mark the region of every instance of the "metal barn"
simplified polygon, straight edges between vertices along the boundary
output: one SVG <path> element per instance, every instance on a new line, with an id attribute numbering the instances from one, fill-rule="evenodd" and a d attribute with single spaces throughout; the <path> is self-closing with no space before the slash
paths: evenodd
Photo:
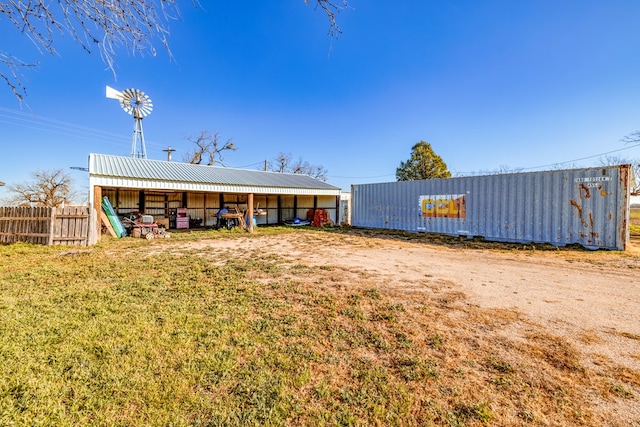
<path id="1" fill-rule="evenodd" d="M 91 153 L 89 158 L 90 199 L 99 210 L 101 197 L 107 196 L 118 215 L 122 215 L 137 212 L 153 216 L 156 221 L 170 225 L 178 209 L 185 210 L 192 227 L 215 226 L 217 213 L 222 207 L 229 206 L 244 212 L 252 212 L 258 225 L 278 224 L 297 217 L 305 219 L 310 209 L 323 209 L 327 211 L 329 219 L 335 223 L 339 220 L 340 199 L 341 189 L 320 180 L 304 175 L 197 165 L 186 163 L 162 161 Z"/>
<path id="2" fill-rule="evenodd" d="M 415 181 L 352 185 L 352 225 L 357 227 L 402 230 L 412 232 L 438 233 L 455 236 L 482 237 L 491 241 L 526 243 L 547 243 L 558 246 L 578 244 L 591 249 L 607 249 L 624 250 L 629 240 L 629 210 L 632 173 L 629 165 L 593 168 L 480 176 Z"/>

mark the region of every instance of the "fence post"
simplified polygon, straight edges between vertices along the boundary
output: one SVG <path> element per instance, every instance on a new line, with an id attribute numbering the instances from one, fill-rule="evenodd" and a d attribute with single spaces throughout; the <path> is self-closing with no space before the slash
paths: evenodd
<path id="1" fill-rule="evenodd" d="M 97 222 L 96 217 L 96 211 L 93 205 L 89 205 L 88 212 L 89 217 L 87 235 L 87 246 L 93 245 L 98 242 L 98 236 L 99 236 L 96 225 Z"/>
<path id="2" fill-rule="evenodd" d="M 49 240 L 48 244 L 49 246 L 53 245 L 54 239 L 55 224 L 56 218 L 56 212 L 57 208 L 55 207 L 51 207 L 50 223 L 49 232 Z"/>

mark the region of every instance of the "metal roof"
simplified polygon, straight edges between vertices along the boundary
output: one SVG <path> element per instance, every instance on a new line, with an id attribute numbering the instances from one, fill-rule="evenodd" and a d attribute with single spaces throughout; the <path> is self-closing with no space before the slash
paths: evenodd
<path id="1" fill-rule="evenodd" d="M 89 157 L 89 172 L 92 185 L 111 186 L 123 188 L 147 188 L 190 191 L 237 192 L 283 194 L 299 194 L 340 195 L 340 189 L 320 180 L 306 175 L 199 165 L 187 163 L 162 161 L 92 153 Z"/>

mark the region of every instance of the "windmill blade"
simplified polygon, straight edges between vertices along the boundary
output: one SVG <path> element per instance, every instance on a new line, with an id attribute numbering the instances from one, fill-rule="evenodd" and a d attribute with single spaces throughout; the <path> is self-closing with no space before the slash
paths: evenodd
<path id="1" fill-rule="evenodd" d="M 106 97 L 112 99 L 121 99 L 123 95 L 122 92 L 108 86 L 106 86 Z"/>
<path id="2" fill-rule="evenodd" d="M 153 107 L 151 103 L 144 103 L 139 109 L 140 112 L 143 117 L 145 117 L 149 115 L 152 111 Z"/>
<path id="3" fill-rule="evenodd" d="M 123 96 L 123 97 L 131 99 L 135 98 L 136 94 L 136 89 L 128 88 L 130 89 L 126 89 L 122 92 Z"/>
<path id="4" fill-rule="evenodd" d="M 120 99 L 120 104 L 123 110 L 129 114 L 132 115 L 134 111 L 134 106 L 130 103 L 131 99 L 124 97 Z"/>
<path id="5" fill-rule="evenodd" d="M 147 116 L 152 112 L 153 104 L 150 98 L 145 93 L 140 90 L 131 88 L 126 89 L 121 92 L 107 86 L 107 95 L 119 100 L 122 109 L 130 115 L 134 116 L 136 118 L 141 118 Z"/>
<path id="6" fill-rule="evenodd" d="M 136 102 L 136 89 L 126 89 L 122 92 L 122 96 L 120 99 L 120 104 L 124 111 L 131 115 L 132 115 L 137 107 Z"/>
<path id="7" fill-rule="evenodd" d="M 153 108 L 153 104 L 151 100 L 147 95 L 142 92 L 141 91 L 141 96 L 139 99 L 139 111 L 143 117 L 147 116 L 152 112 Z"/>

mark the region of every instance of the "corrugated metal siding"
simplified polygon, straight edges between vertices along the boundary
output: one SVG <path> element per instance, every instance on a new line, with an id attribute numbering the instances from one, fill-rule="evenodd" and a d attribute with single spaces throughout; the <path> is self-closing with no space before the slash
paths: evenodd
<path id="1" fill-rule="evenodd" d="M 233 193 L 272 194 L 307 195 L 339 195 L 340 191 L 338 188 L 332 189 L 319 189 L 299 187 L 274 187 L 239 185 L 230 185 L 182 182 L 156 181 L 98 176 L 90 176 L 91 186 L 95 186 L 119 188 L 142 188 L 152 190 L 193 191 L 204 192 Z"/>
<path id="2" fill-rule="evenodd" d="M 213 209 L 217 210 L 220 209 L 220 198 L 219 194 L 215 193 L 207 193 L 205 199 L 205 208 L 208 209 Z"/>
<path id="3" fill-rule="evenodd" d="M 268 206 L 268 197 L 263 195 L 256 195 L 258 196 L 254 196 L 254 209 L 264 209 L 266 210 Z"/>
<path id="4" fill-rule="evenodd" d="M 117 201 L 118 201 L 118 205 L 114 207 L 119 214 L 126 214 L 139 211 L 140 209 L 139 205 L 140 197 L 138 191 L 124 190 L 119 191 Z"/>
<path id="5" fill-rule="evenodd" d="M 313 196 L 305 195 L 301 195 L 297 197 L 297 204 L 298 208 L 307 209 L 313 209 L 314 207 L 314 198 Z"/>
<path id="6" fill-rule="evenodd" d="M 153 160 L 91 153 L 89 157 L 89 169 L 92 185 L 109 186 L 123 188 L 165 189 L 191 191 L 260 193 L 283 194 L 340 194 L 340 189 L 324 182 L 306 175 L 279 173 L 251 170 L 195 165 L 187 163 Z"/>
<path id="7" fill-rule="evenodd" d="M 267 198 L 267 209 L 268 207 L 267 216 L 267 222 L 270 224 L 278 224 L 278 197 L 272 196 Z"/>
<path id="8" fill-rule="evenodd" d="M 456 178 L 448 179 L 356 185 L 352 186 L 352 224 L 357 227 L 392 229 L 416 232 L 429 232 L 453 235 L 482 236 L 489 240 L 528 243 L 534 242 L 561 245 L 577 243 L 589 248 L 624 249 L 628 240 L 629 166 L 623 165 L 611 167 Z M 458 205 L 464 208 L 464 215 L 459 212 Z"/>
<path id="9" fill-rule="evenodd" d="M 205 212 L 205 193 L 192 193 L 187 193 L 187 198 L 188 216 L 192 219 L 200 219 L 200 224 L 202 225 L 206 223 Z"/>
<path id="10" fill-rule="evenodd" d="M 167 216 L 167 212 L 166 193 L 153 193 L 145 192 L 144 199 L 145 206 L 144 207 L 144 214 L 153 216 L 155 218 L 163 218 Z"/>
<path id="11" fill-rule="evenodd" d="M 320 208 L 331 209 L 335 209 L 336 207 L 336 197 L 326 196 L 318 196 L 317 201 L 317 207 Z"/>
<path id="12" fill-rule="evenodd" d="M 307 213 L 314 208 L 314 196 L 297 196 L 297 208 L 293 216 L 303 219 L 307 219 Z"/>
<path id="13" fill-rule="evenodd" d="M 205 219 L 204 226 L 214 226 L 217 221 L 217 213 L 220 208 L 219 203 L 220 199 L 220 195 L 216 193 L 205 193 Z"/>
<path id="14" fill-rule="evenodd" d="M 282 195 L 280 198 L 280 209 L 282 220 L 287 220 L 295 218 L 296 214 L 294 208 L 294 196 L 290 195 Z"/>
<path id="15" fill-rule="evenodd" d="M 204 193 L 193 193 L 189 192 L 191 193 L 187 193 L 187 206 L 189 206 L 189 208 L 204 208 L 205 204 L 204 199 L 206 198 L 205 197 Z"/>

